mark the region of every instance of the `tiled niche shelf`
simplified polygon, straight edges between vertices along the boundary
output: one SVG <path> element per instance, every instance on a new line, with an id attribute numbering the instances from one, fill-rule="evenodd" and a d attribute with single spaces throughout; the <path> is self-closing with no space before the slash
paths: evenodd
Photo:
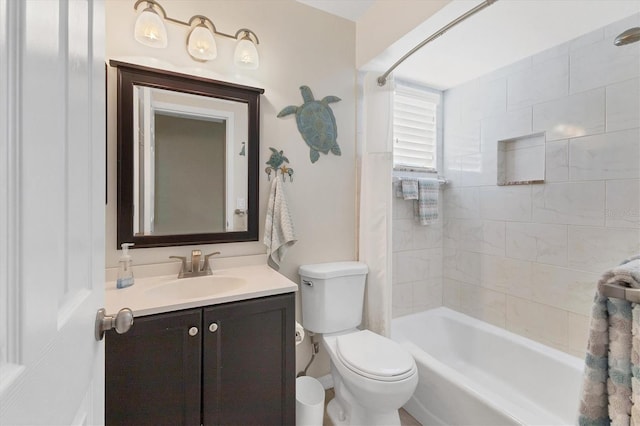
<path id="1" fill-rule="evenodd" d="M 501 186 L 510 185 L 537 184 L 544 182 L 545 172 L 545 133 L 543 132 L 498 141 L 497 166 L 497 185 Z"/>

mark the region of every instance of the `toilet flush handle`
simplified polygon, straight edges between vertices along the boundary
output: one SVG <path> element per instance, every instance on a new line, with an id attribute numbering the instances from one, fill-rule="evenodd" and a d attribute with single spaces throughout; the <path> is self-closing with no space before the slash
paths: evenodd
<path id="1" fill-rule="evenodd" d="M 313 287 L 313 282 L 308 280 L 304 280 L 304 279 L 302 280 L 303 284 L 304 284 L 308 286 Z"/>

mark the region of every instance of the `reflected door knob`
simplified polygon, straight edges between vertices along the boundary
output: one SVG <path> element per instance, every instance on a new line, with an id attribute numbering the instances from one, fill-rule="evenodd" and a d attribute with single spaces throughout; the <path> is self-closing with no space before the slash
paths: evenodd
<path id="1" fill-rule="evenodd" d="M 119 334 L 125 333 L 130 329 L 134 321 L 132 310 L 128 308 L 123 308 L 115 315 L 106 315 L 106 310 L 102 308 L 97 311 L 95 323 L 95 339 L 98 341 L 102 340 L 106 331 L 113 329 Z"/>

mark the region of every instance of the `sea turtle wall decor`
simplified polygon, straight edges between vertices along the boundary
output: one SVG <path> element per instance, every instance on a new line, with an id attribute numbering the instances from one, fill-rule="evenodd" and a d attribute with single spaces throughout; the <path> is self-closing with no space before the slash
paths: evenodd
<path id="1" fill-rule="evenodd" d="M 274 170 L 278 169 L 284 162 L 289 163 L 288 157 L 284 156 L 283 150 L 279 151 L 271 146 L 270 149 L 272 153 L 269 159 L 266 163 L 268 165 Z"/>
<path id="2" fill-rule="evenodd" d="M 272 153 L 268 161 L 266 162 L 267 166 L 265 169 L 269 181 L 270 179 L 272 171 L 277 179 L 278 171 L 281 172 L 283 181 L 286 174 L 292 182 L 294 170 L 287 165 L 289 162 L 288 158 L 284 155 L 283 150 L 279 151 L 271 146 L 270 149 Z"/>
<path id="3" fill-rule="evenodd" d="M 301 86 L 300 89 L 304 102 L 301 106 L 290 105 L 281 110 L 277 117 L 280 118 L 291 114 L 295 114 L 298 129 L 307 145 L 310 147 L 310 159 L 313 164 L 319 159 L 319 151 L 326 155 L 330 151 L 335 155 L 341 156 L 341 150 L 337 143 L 337 127 L 335 117 L 331 109 L 328 104 L 342 100 L 336 96 L 327 96 L 319 101 L 315 100 L 311 90 L 308 86 Z"/>

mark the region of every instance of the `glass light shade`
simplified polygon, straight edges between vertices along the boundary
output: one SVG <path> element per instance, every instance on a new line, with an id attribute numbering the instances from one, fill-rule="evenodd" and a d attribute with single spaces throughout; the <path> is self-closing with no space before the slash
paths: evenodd
<path id="1" fill-rule="evenodd" d="M 134 36 L 135 40 L 144 45 L 156 48 L 163 48 L 167 47 L 167 32 L 162 18 L 150 7 L 148 7 L 139 15 L 135 23 Z"/>
<path id="2" fill-rule="evenodd" d="M 197 60 L 203 61 L 207 61 L 215 59 L 217 55 L 217 47 L 212 33 L 209 28 L 202 24 L 200 24 L 193 28 L 188 37 L 187 44 L 187 50 L 191 57 Z"/>
<path id="3" fill-rule="evenodd" d="M 246 36 L 239 41 L 235 49 L 234 57 L 234 61 L 236 65 L 242 68 L 251 69 L 257 69 L 259 66 L 259 58 L 257 50 L 255 44 Z"/>

